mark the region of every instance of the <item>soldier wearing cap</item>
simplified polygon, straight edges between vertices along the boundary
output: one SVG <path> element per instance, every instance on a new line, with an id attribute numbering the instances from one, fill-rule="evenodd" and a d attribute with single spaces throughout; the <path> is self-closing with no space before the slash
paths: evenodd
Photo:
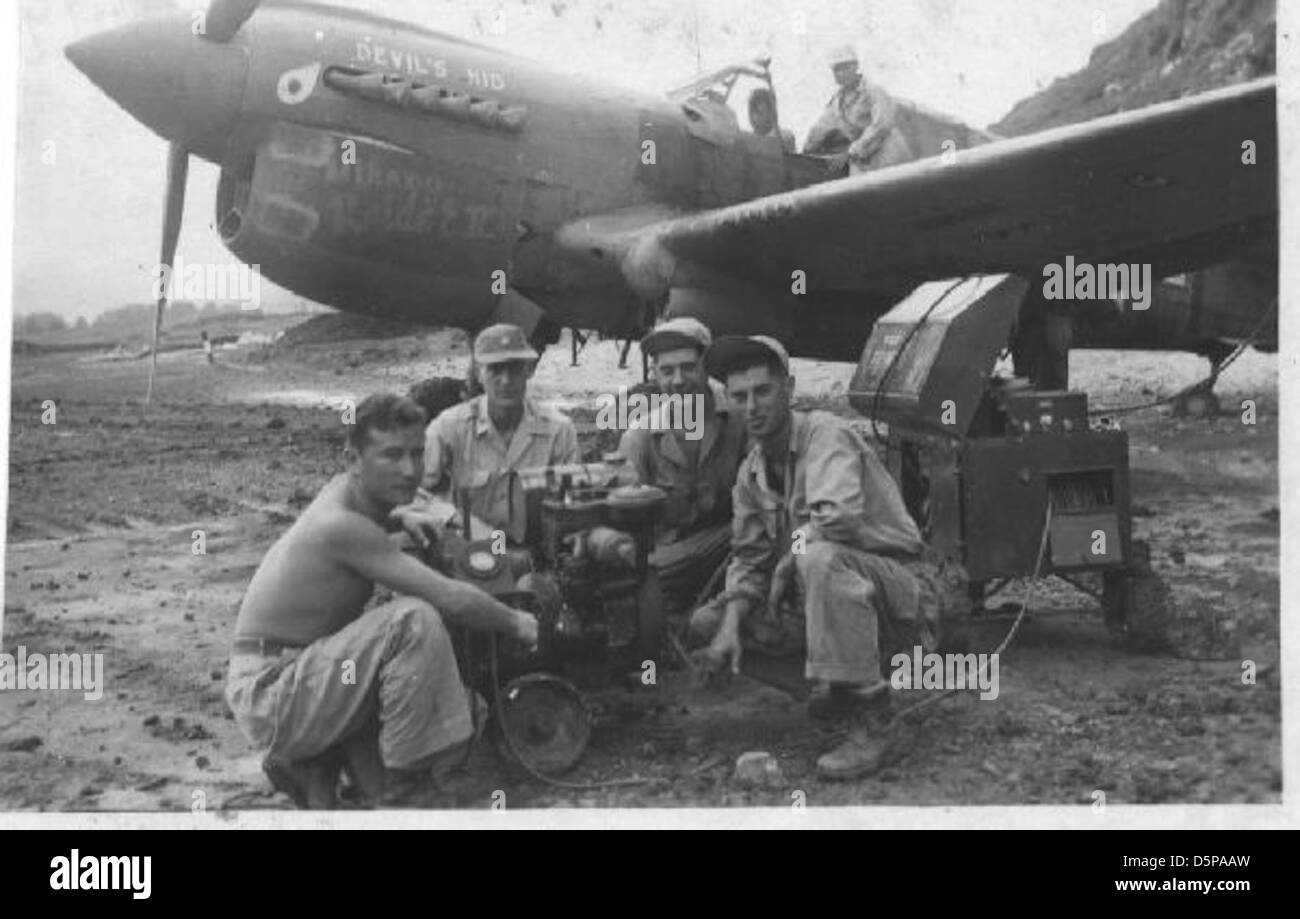
<path id="1" fill-rule="evenodd" d="M 756 625 L 778 619 L 783 599 L 796 580 L 802 589 L 803 632 L 806 643 L 805 677 L 816 682 L 809 712 L 816 717 L 845 717 L 858 721 L 846 743 L 817 760 L 821 776 L 835 779 L 859 777 L 877 769 L 890 747 L 881 728 L 888 705 L 889 684 L 882 675 L 880 624 L 889 629 L 892 645 L 934 645 L 941 593 L 937 569 L 921 559 L 924 544 L 894 482 L 872 449 L 841 419 L 829 413 L 793 411 L 790 404 L 794 386 L 785 349 L 772 338 L 731 336 L 718 339 L 705 355 L 707 372 L 724 383 L 734 411 L 742 415 L 752 445 L 742 462 L 733 491 L 732 555 L 723 597 L 692 615 L 693 637 L 712 641 L 700 656 L 711 667 L 739 672 L 743 639 L 752 640 Z"/>
<path id="2" fill-rule="evenodd" d="M 527 396 L 527 385 L 539 358 L 519 327 L 500 323 L 483 330 L 474 341 L 473 358 L 484 393 L 445 411 L 430 423 L 426 431 L 424 488 L 458 504 L 462 493 L 469 492 L 471 516 L 490 527 L 503 529 L 512 539 L 522 539 L 525 529 L 524 509 L 512 501 L 513 472 L 533 467 L 581 462 L 581 457 L 574 424 L 556 411 L 539 405 Z M 487 538 L 487 532 L 475 532 L 476 538 Z"/>
<path id="3" fill-rule="evenodd" d="M 829 61 L 835 81 L 839 88 L 809 132 L 803 153 L 834 156 L 847 159 L 852 173 L 856 173 L 910 161 L 916 157 L 906 139 L 896 126 L 897 104 L 886 91 L 866 79 L 860 72 L 858 57 L 851 47 L 843 46 L 833 50 Z"/>
<path id="4" fill-rule="evenodd" d="M 618 449 L 642 483 L 657 486 L 668 494 L 668 505 L 657 535 L 657 547 L 650 560 L 657 570 L 669 614 L 687 612 L 712 575 L 724 562 L 730 545 L 731 491 L 745 442 L 743 422 L 727 405 L 720 390 L 715 392 L 704 369 L 703 356 L 712 341 L 708 328 L 693 318 L 675 318 L 658 324 L 641 342 L 643 353 L 650 357 L 653 379 L 661 393 L 700 400 L 703 421 L 693 440 L 685 430 L 669 429 L 667 425 L 632 428 L 625 432 Z"/>

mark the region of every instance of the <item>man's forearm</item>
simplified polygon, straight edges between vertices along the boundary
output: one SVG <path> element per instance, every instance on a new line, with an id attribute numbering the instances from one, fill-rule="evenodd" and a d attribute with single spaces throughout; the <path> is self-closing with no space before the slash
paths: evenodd
<path id="1" fill-rule="evenodd" d="M 434 574 L 441 582 L 434 597 L 426 597 L 449 622 L 473 629 L 511 634 L 518 628 L 518 613 L 478 588 L 454 579 Z"/>
<path id="2" fill-rule="evenodd" d="M 726 602 L 722 627 L 725 629 L 738 628 L 748 614 L 753 605 L 750 597 L 733 597 Z"/>

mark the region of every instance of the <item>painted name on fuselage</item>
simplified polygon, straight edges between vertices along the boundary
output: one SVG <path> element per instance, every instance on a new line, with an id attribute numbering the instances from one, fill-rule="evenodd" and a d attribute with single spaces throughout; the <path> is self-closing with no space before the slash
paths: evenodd
<path id="1" fill-rule="evenodd" d="M 447 62 L 444 58 L 381 44 L 366 38 L 356 42 L 352 63 L 368 67 L 376 67 L 400 72 L 413 76 L 428 76 L 438 79 L 446 79 L 451 71 Z M 508 81 L 503 73 L 485 68 L 465 67 L 464 81 L 474 88 L 506 91 Z"/>
<path id="2" fill-rule="evenodd" d="M 334 235 L 343 237 L 389 233 L 430 237 L 470 239 L 491 239 L 501 234 L 501 202 L 468 201 L 466 196 L 437 176 L 423 172 L 364 162 L 364 158 L 355 165 L 345 165 L 331 162 L 326 168 L 326 180 L 334 191 L 324 212 Z"/>
<path id="3" fill-rule="evenodd" d="M 354 63 L 369 65 L 400 71 L 412 75 L 425 75 L 444 80 L 448 74 L 446 60 L 434 56 L 396 48 L 377 43 L 367 38 L 356 42 L 353 58 Z"/>

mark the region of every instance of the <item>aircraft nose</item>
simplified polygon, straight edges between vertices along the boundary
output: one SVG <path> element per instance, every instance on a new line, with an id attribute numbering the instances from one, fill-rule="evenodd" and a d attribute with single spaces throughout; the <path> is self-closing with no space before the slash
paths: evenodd
<path id="1" fill-rule="evenodd" d="M 66 47 L 65 54 L 71 63 L 130 114 L 168 141 L 179 143 L 194 154 L 219 163 L 238 117 L 248 68 L 247 50 L 237 42 L 215 43 L 193 33 L 192 17 L 183 14 L 133 23 L 84 38 Z"/>

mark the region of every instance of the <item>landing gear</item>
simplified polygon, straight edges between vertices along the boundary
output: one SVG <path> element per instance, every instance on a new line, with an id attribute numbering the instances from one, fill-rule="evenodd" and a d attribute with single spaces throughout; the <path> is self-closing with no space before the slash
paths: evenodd
<path id="1" fill-rule="evenodd" d="M 575 367 L 579 366 L 579 356 L 581 352 L 585 347 L 587 343 L 587 337 L 582 334 L 577 328 L 570 328 L 571 342 L 571 367 Z"/>
<path id="2" fill-rule="evenodd" d="M 1034 290 L 1025 295 L 1021 305 L 1018 322 L 1011 343 L 1012 356 L 1016 374 L 1028 378 L 1039 391 L 1068 390 L 1069 372 L 1069 351 L 1073 341 L 1073 321 L 1068 313 L 1058 312 L 1059 308 L 1045 300 Z"/>
<path id="3" fill-rule="evenodd" d="M 571 367 L 579 367 L 579 356 L 585 348 L 590 338 L 589 334 L 584 335 L 578 328 L 570 327 Z M 633 338 L 627 338 L 620 346 L 618 369 L 626 369 L 631 346 L 633 342 Z"/>
<path id="4" fill-rule="evenodd" d="M 1221 342 L 1213 341 L 1207 343 L 1197 352 L 1209 360 L 1211 366 L 1209 376 L 1179 393 L 1171 400 L 1173 414 L 1177 417 L 1207 418 L 1217 416 L 1221 411 L 1220 403 L 1213 390 L 1219 376 L 1223 370 L 1244 348 L 1240 346 L 1235 347 Z"/>

